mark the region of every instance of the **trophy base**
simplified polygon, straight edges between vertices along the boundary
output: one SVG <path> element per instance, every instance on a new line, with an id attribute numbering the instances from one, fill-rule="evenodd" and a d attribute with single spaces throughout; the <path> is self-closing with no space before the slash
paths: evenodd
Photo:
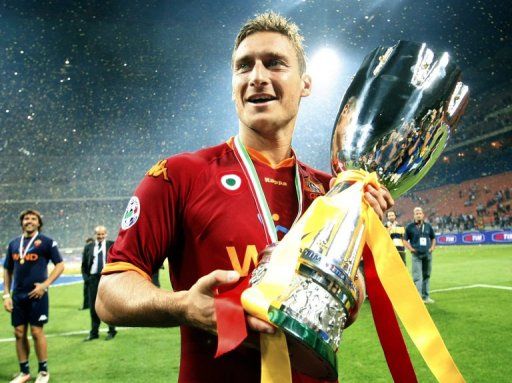
<path id="1" fill-rule="evenodd" d="M 268 313 L 270 321 L 285 333 L 287 340 L 291 364 L 294 370 L 317 379 L 332 380 L 336 380 L 338 376 L 336 355 L 331 346 L 324 341 L 319 334 L 282 311 L 275 308 L 271 308 Z"/>

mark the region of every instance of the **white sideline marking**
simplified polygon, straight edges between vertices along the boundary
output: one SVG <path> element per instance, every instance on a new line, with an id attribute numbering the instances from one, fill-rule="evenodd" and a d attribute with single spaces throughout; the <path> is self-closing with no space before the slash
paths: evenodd
<path id="1" fill-rule="evenodd" d="M 476 288 L 488 288 L 505 290 L 512 291 L 512 287 L 508 286 L 491 285 L 483 284 L 477 284 L 473 285 L 461 286 L 456 287 L 448 288 L 443 289 L 431 290 L 431 293 L 444 292 L 449 291 L 469 289 Z M 75 335 L 88 334 L 90 330 L 79 330 L 81 331 L 76 331 L 61 333 L 50 334 L 46 334 L 46 338 L 65 336 L 71 336 Z M 0 343 L 10 342 L 14 342 L 16 338 L 6 338 L 0 339 Z M 116 327 L 117 331 L 121 330 L 121 331 L 133 329 L 133 327 Z M 82 283 L 82 281 L 78 282 L 71 282 L 68 284 Z M 101 329 L 100 332 L 107 332 L 107 329 Z M 60 285 L 55 285 L 56 287 Z M 29 340 L 31 337 L 29 335 Z"/>
<path id="2" fill-rule="evenodd" d="M 476 285 L 471 285 L 463 286 L 448 288 L 443 289 L 431 290 L 431 293 L 438 292 L 443 292 L 448 291 L 459 290 L 475 288 L 486 288 L 499 289 L 512 291 L 512 287 L 508 286 L 491 285 L 483 284 L 474 284 Z"/>
<path id="3" fill-rule="evenodd" d="M 89 333 L 89 330 L 81 330 L 79 331 L 75 331 L 62 333 L 46 334 L 47 339 L 48 338 L 64 336 L 69 336 L 87 334 Z M 6 338 L 0 339 L 0 343 L 10 342 L 14 342 L 15 338 L 13 337 L 11 338 Z M 123 331 L 132 329 L 133 328 L 127 327 L 116 327 L 116 331 Z M 109 329 L 100 329 L 99 332 L 102 333 L 106 333 Z M 32 336 L 28 336 L 29 339 L 32 339 Z"/>

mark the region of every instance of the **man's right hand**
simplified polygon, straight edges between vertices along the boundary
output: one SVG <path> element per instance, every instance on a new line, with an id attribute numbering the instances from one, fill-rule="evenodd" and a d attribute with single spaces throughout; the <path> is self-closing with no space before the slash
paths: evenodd
<path id="1" fill-rule="evenodd" d="M 9 298 L 5 298 L 3 301 L 3 305 L 6 311 L 10 313 L 12 313 L 13 309 L 13 304 L 12 299 L 10 296 Z"/>
<path id="2" fill-rule="evenodd" d="M 213 334 L 217 334 L 217 323 L 215 309 L 214 298 L 218 293 L 218 286 L 235 284 L 241 276 L 236 271 L 220 270 L 216 270 L 199 279 L 188 291 L 184 309 L 185 311 L 186 324 L 192 326 L 205 330 Z M 267 323 L 257 318 L 251 316 L 247 316 L 247 323 L 250 329 L 260 332 L 270 333 L 274 333 L 274 327 Z"/>
<path id="3" fill-rule="evenodd" d="M 229 285 L 235 283 L 239 280 L 240 276 L 236 271 L 216 270 L 202 277 L 187 291 L 184 310 L 186 324 L 196 327 L 214 334 L 216 333 L 216 318 L 214 300 L 214 296 L 218 294 L 218 287 L 224 285 Z"/>

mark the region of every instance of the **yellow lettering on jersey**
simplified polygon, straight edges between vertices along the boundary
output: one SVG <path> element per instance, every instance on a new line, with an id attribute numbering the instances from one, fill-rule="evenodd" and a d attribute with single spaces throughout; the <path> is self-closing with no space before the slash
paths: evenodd
<path id="1" fill-rule="evenodd" d="M 150 169 L 146 174 L 146 175 L 156 177 L 160 177 L 158 176 L 163 175 L 164 180 L 168 181 L 166 163 L 167 160 L 161 160 Z"/>
<path id="2" fill-rule="evenodd" d="M 38 257 L 39 256 L 35 253 L 30 253 L 26 255 L 25 258 L 26 261 L 37 261 Z"/>
<path id="3" fill-rule="evenodd" d="M 233 269 L 238 272 L 242 276 L 247 276 L 249 272 L 251 265 L 251 260 L 255 267 L 258 262 L 258 253 L 255 245 L 247 245 L 242 266 L 240 264 L 237 252 L 234 246 L 227 246 L 226 249 L 232 265 Z"/>
<path id="4" fill-rule="evenodd" d="M 265 177 L 264 179 L 266 183 L 271 183 L 275 185 L 282 186 L 287 186 L 287 182 L 273 179 L 274 178 Z"/>

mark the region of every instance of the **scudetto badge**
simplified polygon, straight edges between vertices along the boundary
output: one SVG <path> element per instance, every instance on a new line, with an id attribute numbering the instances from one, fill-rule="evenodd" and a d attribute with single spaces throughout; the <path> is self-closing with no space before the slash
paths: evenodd
<path id="1" fill-rule="evenodd" d="M 136 223 L 140 214 L 140 203 L 138 197 L 132 196 L 127 206 L 126 210 L 122 219 L 121 228 L 124 230 L 128 229 Z"/>
<path id="2" fill-rule="evenodd" d="M 221 177 L 221 182 L 222 186 L 231 191 L 234 191 L 240 188 L 241 184 L 241 179 L 238 175 L 234 174 L 227 174 Z"/>

